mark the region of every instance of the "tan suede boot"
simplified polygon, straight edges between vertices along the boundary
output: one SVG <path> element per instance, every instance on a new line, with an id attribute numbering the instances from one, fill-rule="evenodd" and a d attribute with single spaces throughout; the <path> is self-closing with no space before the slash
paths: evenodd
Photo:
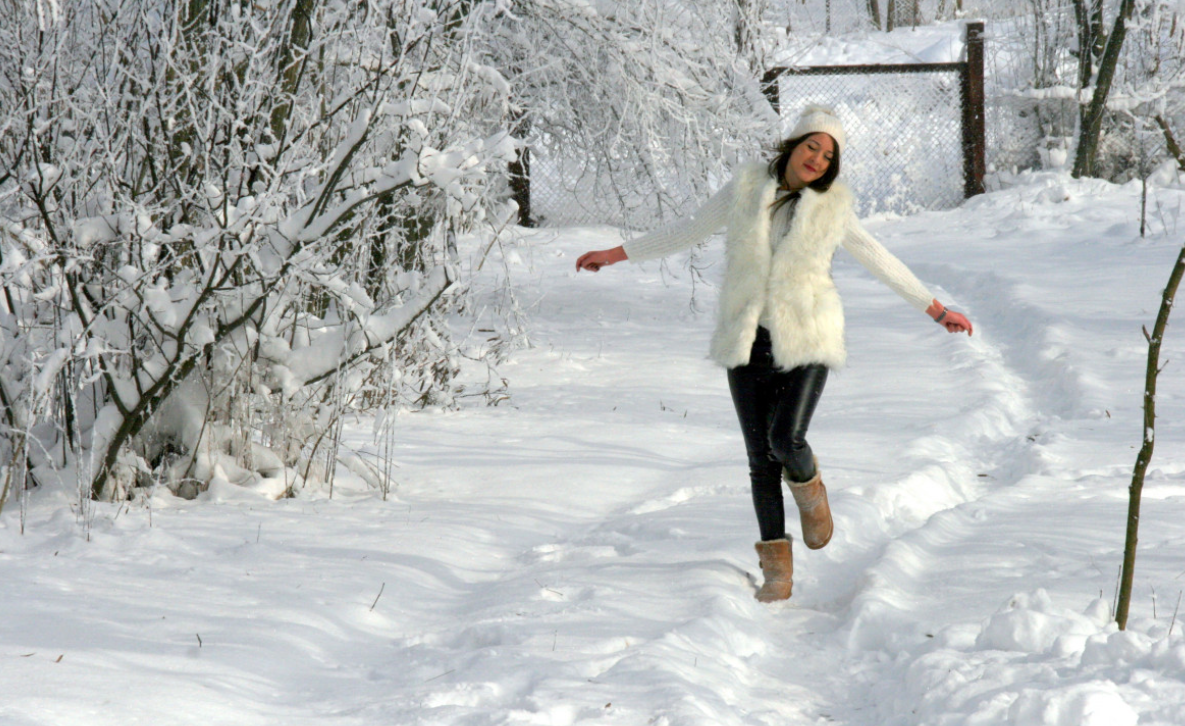
<path id="1" fill-rule="evenodd" d="M 829 542 L 833 534 L 834 526 L 825 488 L 821 478 L 821 474 L 816 460 L 815 465 L 816 471 L 815 476 L 807 482 L 792 482 L 783 470 L 784 477 L 799 510 L 804 544 L 811 549 L 820 549 Z"/>
<path id="2" fill-rule="evenodd" d="M 787 539 L 756 542 L 755 548 L 758 554 L 764 578 L 764 583 L 756 594 L 756 599 L 762 602 L 770 602 L 787 599 L 791 596 L 793 567 L 791 542 Z"/>

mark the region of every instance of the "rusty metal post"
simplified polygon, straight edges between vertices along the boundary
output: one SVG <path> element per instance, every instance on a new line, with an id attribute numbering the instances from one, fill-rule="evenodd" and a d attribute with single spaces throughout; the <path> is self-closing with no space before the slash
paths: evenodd
<path id="1" fill-rule="evenodd" d="M 776 67 L 766 71 L 763 76 L 761 88 L 774 111 L 780 116 L 780 104 L 778 79 L 785 69 L 780 67 Z"/>
<path id="2" fill-rule="evenodd" d="M 984 82 L 984 33 L 985 27 L 983 22 L 972 22 L 967 24 L 965 32 L 966 60 L 963 67 L 961 88 L 965 183 L 965 198 L 984 193 L 984 178 L 986 171 L 985 105 Z"/>

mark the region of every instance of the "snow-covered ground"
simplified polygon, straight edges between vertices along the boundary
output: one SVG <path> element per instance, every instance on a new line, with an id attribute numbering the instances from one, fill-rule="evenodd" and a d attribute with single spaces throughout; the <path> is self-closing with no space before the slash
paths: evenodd
<path id="1" fill-rule="evenodd" d="M 1139 189 L 1043 173 L 947 212 L 869 221 L 869 227 L 948 303 L 973 318 L 975 337 L 947 335 L 840 253 L 835 274 L 848 310 L 850 367 L 831 378 L 811 431 L 836 515 L 837 534 L 822 552 L 797 548 L 794 597 L 766 606 L 754 601 L 756 526 L 749 499 L 743 450 L 722 373 L 705 359 L 715 289 L 693 280 L 680 261 L 574 274 L 577 254 L 619 242 L 613 229 L 537 231 L 514 265 L 531 310 L 534 343 L 504 367 L 513 395 L 499 406 L 401 416 L 397 429 L 398 487 L 388 501 L 345 472 L 333 492 L 274 502 L 223 484 L 191 503 L 167 496 L 80 513 L 64 491 L 32 494 L 23 536 L 16 501 L 0 517 L 0 724 L 7 726 L 139 724 L 550 724 L 695 725 L 755 724 L 1124 726 L 1185 723 L 1185 623 L 1174 622 L 1185 579 L 1185 386 L 1185 337 L 1170 325 L 1164 352 L 1156 451 L 1145 490 L 1132 619 L 1122 634 L 1109 622 L 1123 543 L 1127 487 L 1140 435 L 1144 337 L 1185 231 L 1185 192 L 1153 188 L 1147 239 L 1138 237 Z M 374 454 L 370 423 L 352 429 L 351 446 Z M 720 275 L 719 244 L 705 252 L 710 280 Z"/>

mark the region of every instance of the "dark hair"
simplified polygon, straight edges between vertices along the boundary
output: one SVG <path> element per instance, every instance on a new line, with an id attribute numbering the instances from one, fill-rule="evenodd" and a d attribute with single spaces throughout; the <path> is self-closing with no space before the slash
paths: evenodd
<path id="1" fill-rule="evenodd" d="M 824 132 L 812 132 L 796 138 L 786 139 L 779 143 L 774 149 L 777 156 L 770 161 L 768 168 L 770 176 L 781 183 L 784 178 L 787 165 L 791 154 L 796 147 L 815 133 L 826 133 Z M 840 147 L 836 142 L 833 156 L 826 171 L 817 179 L 811 182 L 806 186 L 820 193 L 828 191 L 840 173 Z"/>

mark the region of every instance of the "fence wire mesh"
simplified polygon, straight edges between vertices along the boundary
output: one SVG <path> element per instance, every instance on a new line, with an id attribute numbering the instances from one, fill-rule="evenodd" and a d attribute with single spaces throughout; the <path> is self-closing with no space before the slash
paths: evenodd
<path id="1" fill-rule="evenodd" d="M 1033 100 L 1007 95 L 989 97 L 985 110 L 985 131 L 987 147 L 987 165 L 990 179 L 1001 172 L 1014 173 L 1020 170 L 1041 167 L 1042 148 L 1048 148 L 1044 140 L 1047 134 L 1043 127 L 1036 105 Z"/>
<path id="2" fill-rule="evenodd" d="M 824 103 L 834 107 L 845 125 L 848 142 L 843 150 L 841 179 L 855 191 L 860 216 L 883 212 L 908 214 L 923 210 L 954 208 L 964 199 L 965 184 L 960 77 L 957 69 L 885 73 L 839 67 L 822 72 L 782 74 L 777 83 L 785 134 L 808 103 Z M 645 174 L 631 173 L 631 164 L 644 164 L 643 158 L 623 157 L 616 165 L 597 166 L 584 156 L 558 152 L 564 146 L 537 138 L 531 145 L 530 187 L 532 218 L 541 226 L 604 224 L 638 228 L 652 227 L 694 210 L 697 202 L 688 188 L 675 179 L 665 180 L 661 192 Z"/>
<path id="3" fill-rule="evenodd" d="M 909 214 L 924 210 L 953 208 L 963 201 L 965 185 L 960 78 L 957 69 L 884 73 L 839 67 L 820 72 L 782 74 L 778 82 L 779 104 L 786 131 L 791 127 L 807 104 L 823 103 L 834 107 L 845 127 L 847 142 L 841 151 L 841 179 L 854 190 L 860 216 L 883 212 Z"/>
<path id="4" fill-rule="evenodd" d="M 607 225 L 630 228 L 649 228 L 692 212 L 698 204 L 690 187 L 672 175 L 664 173 L 665 166 L 645 159 L 639 153 L 624 153 L 612 163 L 598 164 L 591 155 L 583 156 L 562 152 L 572 147 L 538 136 L 531 145 L 530 187 L 532 219 L 537 226 Z M 654 170 L 654 175 L 638 172 L 642 169 Z M 655 185 L 655 176 L 661 184 Z"/>

